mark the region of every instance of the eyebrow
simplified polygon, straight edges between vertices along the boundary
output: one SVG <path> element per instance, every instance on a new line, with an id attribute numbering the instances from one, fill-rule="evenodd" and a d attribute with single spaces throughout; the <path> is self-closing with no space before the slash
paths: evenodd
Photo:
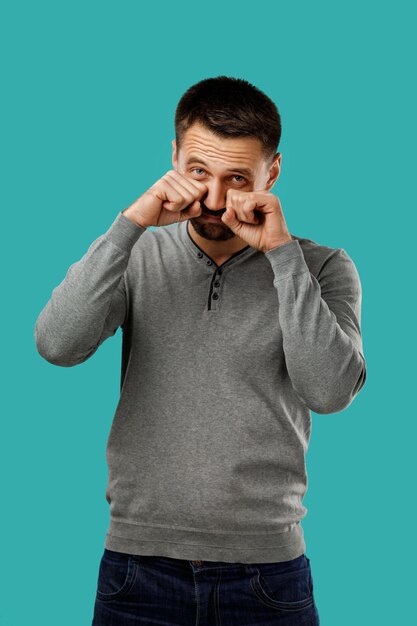
<path id="1" fill-rule="evenodd" d="M 253 177 L 253 173 L 251 169 L 239 166 L 235 168 L 230 168 L 226 171 L 231 172 L 239 172 L 239 174 L 243 174 L 249 177 Z M 203 160 L 199 157 L 194 155 L 190 155 L 186 161 L 186 166 L 190 165 L 192 163 L 196 163 L 204 165 L 205 167 L 209 167 L 209 165 Z"/>

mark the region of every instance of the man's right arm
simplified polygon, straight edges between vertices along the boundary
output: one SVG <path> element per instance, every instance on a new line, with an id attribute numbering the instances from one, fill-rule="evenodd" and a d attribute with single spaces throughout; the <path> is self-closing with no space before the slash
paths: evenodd
<path id="1" fill-rule="evenodd" d="M 149 189 L 118 215 L 106 233 L 94 241 L 80 261 L 70 266 L 65 278 L 53 291 L 50 299 L 40 314 L 35 325 L 35 341 L 39 353 L 52 364 L 69 367 L 83 362 L 91 356 L 105 339 L 113 335 L 126 317 L 126 300 L 124 276 L 133 246 L 149 225 L 159 227 L 201 215 L 200 199 L 208 190 L 202 182 L 190 179 L 175 170 L 170 170 Z"/>
<path id="2" fill-rule="evenodd" d="M 91 244 L 86 253 L 79 261 L 70 266 L 63 281 L 53 289 L 51 297 L 37 319 L 34 332 L 37 349 L 40 355 L 52 364 L 68 367 L 84 362 L 96 351 L 103 341 L 114 334 L 119 326 L 123 324 L 126 314 L 126 300 L 124 276 L 133 246 L 146 229 L 133 222 L 120 212 L 108 230 Z"/>

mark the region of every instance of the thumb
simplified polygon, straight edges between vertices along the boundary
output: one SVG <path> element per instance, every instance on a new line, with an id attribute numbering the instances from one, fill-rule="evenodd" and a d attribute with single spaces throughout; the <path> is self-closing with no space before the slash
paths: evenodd
<path id="1" fill-rule="evenodd" d="M 230 225 L 233 225 L 236 220 L 236 215 L 234 209 L 231 208 L 227 208 L 225 212 L 223 214 L 221 218 L 222 220 Z"/>
<path id="2" fill-rule="evenodd" d="M 196 216 L 197 216 L 200 214 L 201 210 L 201 205 L 199 200 L 196 200 L 189 206 L 188 211 L 188 212 Z"/>

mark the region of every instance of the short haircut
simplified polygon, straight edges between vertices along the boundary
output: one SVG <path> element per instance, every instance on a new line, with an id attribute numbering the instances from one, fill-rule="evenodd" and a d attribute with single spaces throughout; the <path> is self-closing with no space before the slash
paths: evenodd
<path id="1" fill-rule="evenodd" d="M 216 135 L 223 138 L 240 137 L 255 137 L 261 142 L 264 159 L 270 164 L 276 154 L 281 136 L 281 118 L 277 107 L 271 99 L 259 89 L 244 79 L 222 76 L 204 79 L 188 88 L 178 103 L 175 114 L 175 128 L 177 149 L 181 148 L 184 133 L 195 123 L 200 123 Z"/>

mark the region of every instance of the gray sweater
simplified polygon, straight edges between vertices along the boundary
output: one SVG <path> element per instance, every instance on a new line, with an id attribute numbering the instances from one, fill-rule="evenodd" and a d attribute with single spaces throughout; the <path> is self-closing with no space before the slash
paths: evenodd
<path id="1" fill-rule="evenodd" d="M 109 471 L 106 498 L 110 507 L 110 521 L 104 547 L 127 553 L 230 562 L 259 563 L 290 560 L 304 553 L 306 549 L 301 521 L 308 509 L 301 503 L 307 489 L 306 454 L 311 433 L 311 411 L 321 414 L 336 413 L 348 407 L 366 381 L 366 369 L 360 328 L 361 306 L 361 283 L 354 263 L 343 248 L 331 248 L 292 234 L 293 240 L 265 253 L 248 246 L 219 266 L 190 238 L 187 221 L 151 230 L 136 225 L 120 212 L 107 231 L 96 239 L 79 261 L 70 266 L 63 281 L 54 290 L 35 324 L 35 342 L 40 355 L 52 364 L 67 367 L 86 361 L 121 326 L 123 332 L 120 397 L 108 437 L 106 457 Z"/>

